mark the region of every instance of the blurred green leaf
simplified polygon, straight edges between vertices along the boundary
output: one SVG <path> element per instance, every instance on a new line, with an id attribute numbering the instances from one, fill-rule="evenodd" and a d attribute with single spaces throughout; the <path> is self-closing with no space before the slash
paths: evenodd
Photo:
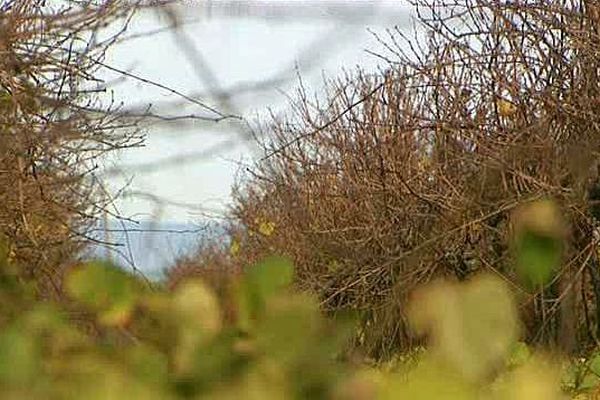
<path id="1" fill-rule="evenodd" d="M 549 282 L 560 263 L 562 258 L 563 244 L 567 230 L 558 206 L 553 200 L 545 199 L 523 204 L 512 215 L 514 229 L 513 246 L 517 270 L 522 280 L 532 288 L 536 288 Z"/>
<path id="2" fill-rule="evenodd" d="M 238 307 L 238 322 L 239 328 L 246 331 L 249 330 L 253 319 L 263 311 L 269 298 L 286 288 L 292 283 L 294 269 L 292 264 L 288 259 L 280 257 L 271 257 L 248 269 L 241 284 L 238 287 L 236 292 Z"/>
<path id="3" fill-rule="evenodd" d="M 510 292 L 503 281 L 492 275 L 480 275 L 468 282 L 461 284 L 439 283 L 428 286 L 415 296 L 411 310 L 411 320 L 418 331 L 429 334 L 433 352 L 439 358 L 461 373 L 467 380 L 476 381 L 486 376 L 506 360 L 513 344 L 517 340 L 518 328 L 515 305 Z"/>
<path id="4" fill-rule="evenodd" d="M 522 233 L 516 245 L 516 260 L 519 272 L 526 282 L 534 287 L 538 287 L 549 282 L 560 263 L 562 255 L 562 241 L 556 238 L 542 235 L 532 231 L 527 231 Z"/>
<path id="5" fill-rule="evenodd" d="M 449 369 L 435 361 L 435 359 L 429 358 L 421 363 L 416 369 L 412 371 L 404 378 L 396 377 L 383 391 L 382 399 L 390 400 L 399 399 L 424 400 L 438 399 L 457 400 L 474 400 L 479 398 L 476 387 L 468 384 L 461 375 Z"/>
<path id="6" fill-rule="evenodd" d="M 247 282 L 256 292 L 262 299 L 266 299 L 284 288 L 288 287 L 292 282 L 294 269 L 292 264 L 289 259 L 281 257 L 271 257 L 249 269 L 246 278 Z"/>
<path id="7" fill-rule="evenodd" d="M 173 297 L 173 311 L 177 320 L 179 328 L 178 332 L 176 357 L 175 362 L 178 370 L 188 370 L 194 361 L 195 352 L 197 348 L 211 340 L 218 334 L 221 329 L 222 318 L 218 302 L 213 292 L 202 282 L 196 280 L 192 280 L 184 283 L 176 292 Z"/>
<path id="8" fill-rule="evenodd" d="M 98 356 L 89 356 L 87 357 L 79 357 L 73 360 L 76 365 L 71 377 L 72 380 L 58 398 L 65 399 L 79 399 L 84 398 L 93 400 L 122 399 L 166 400 L 175 397 L 169 395 L 167 391 L 155 385 L 150 385 L 146 382 L 136 378 L 135 371 L 128 370 L 126 366 L 116 360 Z"/>
<path id="9" fill-rule="evenodd" d="M 532 356 L 525 364 L 509 372 L 499 384 L 492 398 L 499 400 L 561 400 L 565 399 L 564 394 L 561 393 L 560 386 L 556 383 L 559 379 L 559 372 L 557 366 L 553 363 L 541 357 Z"/>
<path id="10" fill-rule="evenodd" d="M 192 397 L 196 393 L 209 390 L 220 383 L 231 381 L 245 370 L 248 364 L 248 357 L 237 352 L 232 351 L 235 342 L 237 338 L 229 332 L 221 335 L 205 346 L 202 346 L 192 349 L 189 359 L 190 363 L 180 370 L 177 370 L 175 381 L 176 391 L 181 395 L 188 397 Z"/>
<path id="11" fill-rule="evenodd" d="M 265 353 L 278 360 L 284 365 L 292 362 L 300 356 L 309 353 L 312 345 L 320 339 L 319 334 L 322 322 L 319 315 L 318 304 L 313 299 L 306 296 L 285 296 L 270 303 L 264 318 L 256 332 L 258 343 Z"/>
<path id="12" fill-rule="evenodd" d="M 591 358 L 587 363 L 589 370 L 599 377 L 600 377 L 600 354 L 596 353 Z"/>
<path id="13" fill-rule="evenodd" d="M 190 280 L 181 285 L 173 295 L 173 307 L 180 325 L 184 328 L 195 330 L 199 335 L 199 331 L 212 336 L 216 334 L 221 328 L 221 320 L 222 318 L 219 303 L 213 291 L 209 288 L 200 280 Z"/>
<path id="14" fill-rule="evenodd" d="M 576 387 L 577 391 L 585 392 L 590 390 L 596 387 L 600 384 L 600 379 L 597 375 L 588 373 L 588 374 L 584 375 L 582 379 Z"/>
<path id="15" fill-rule="evenodd" d="M 140 344 L 131 348 L 125 353 L 123 358 L 130 371 L 139 379 L 155 387 L 164 387 L 168 381 L 168 359 L 165 354 L 151 347 L 144 344 Z"/>
<path id="16" fill-rule="evenodd" d="M 507 363 L 509 367 L 513 367 L 520 366 L 524 364 L 530 359 L 531 355 L 531 351 L 526 343 L 519 341 L 514 343 L 510 352 L 510 355 L 508 359 Z"/>
<path id="17" fill-rule="evenodd" d="M 39 343 L 34 336 L 26 334 L 16 326 L 14 326 L 0 333 L 0 382 L 6 385 L 26 385 L 35 380 L 38 374 L 41 364 Z"/>
<path id="18" fill-rule="evenodd" d="M 134 277 L 119 268 L 105 262 L 92 262 L 70 273 L 67 279 L 67 291 L 73 298 L 99 312 L 99 322 L 109 325 L 122 325 L 128 321 L 139 296 L 140 286 Z"/>

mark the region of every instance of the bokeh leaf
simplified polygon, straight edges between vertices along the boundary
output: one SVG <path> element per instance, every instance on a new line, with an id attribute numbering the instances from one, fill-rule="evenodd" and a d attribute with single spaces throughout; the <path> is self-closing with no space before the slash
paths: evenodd
<path id="1" fill-rule="evenodd" d="M 310 351 L 313 344 L 319 339 L 318 335 L 321 322 L 317 303 L 313 299 L 306 296 L 291 296 L 279 298 L 270 303 L 264 318 L 256 334 L 259 346 L 270 355 L 281 361 L 284 365 L 291 362 L 300 356 Z"/>
<path id="2" fill-rule="evenodd" d="M 90 307 L 99 313 L 99 321 L 108 325 L 121 325 L 128 322 L 140 293 L 141 287 L 134 277 L 119 268 L 104 262 L 91 262 L 71 272 L 67 278 L 66 287 L 69 294 L 76 300 Z"/>
<path id="3" fill-rule="evenodd" d="M 587 363 L 587 365 L 590 371 L 599 377 L 600 377 L 600 354 L 596 353 L 590 359 Z"/>
<path id="4" fill-rule="evenodd" d="M 500 400 L 560 400 L 564 399 L 564 395 L 560 392 L 560 386 L 555 383 L 559 381 L 559 374 L 557 369 L 552 362 L 540 357 L 531 357 L 527 363 L 511 372 L 508 375 L 499 387 L 492 398 Z"/>
<path id="5" fill-rule="evenodd" d="M 520 274 L 527 284 L 534 287 L 538 287 L 548 282 L 552 277 L 561 260 L 562 252 L 562 242 L 555 238 L 538 234 L 532 231 L 528 231 L 522 233 L 516 246 L 516 260 Z"/>
<path id="6" fill-rule="evenodd" d="M 264 261 L 248 269 L 243 281 L 237 288 L 238 312 L 238 322 L 241 329 L 246 330 L 252 325 L 251 320 L 263 311 L 269 299 L 286 288 L 292 283 L 294 270 L 292 264 L 287 258 L 279 257 L 270 257 Z"/>
<path id="7" fill-rule="evenodd" d="M 261 297 L 266 299 L 282 289 L 288 287 L 292 282 L 294 269 L 292 264 L 289 259 L 281 257 L 271 257 L 249 269 L 246 279 L 249 285 L 253 287 Z"/>
<path id="8" fill-rule="evenodd" d="M 518 335 L 518 324 L 515 305 L 510 292 L 503 281 L 491 275 L 481 275 L 464 284 L 455 284 L 438 282 L 426 287 L 416 294 L 413 300 L 410 314 L 413 325 L 419 332 L 428 334 L 431 342 L 431 350 L 439 360 L 443 360 L 453 369 L 460 372 L 465 379 L 472 381 L 480 380 L 488 375 L 505 362 Z"/>
<path id="9" fill-rule="evenodd" d="M 531 358 L 532 354 L 529 348 L 526 343 L 520 341 L 513 344 L 510 355 L 507 361 L 508 367 L 515 367 L 523 365 Z"/>
<path id="10" fill-rule="evenodd" d="M 403 378 L 397 377 L 383 391 L 381 398 L 388 400 L 400 399 L 423 400 L 437 399 L 458 400 L 475 400 L 479 398 L 476 387 L 470 384 L 458 373 L 437 362 L 434 358 L 430 358 L 425 360 L 416 368 Z"/>
<path id="11" fill-rule="evenodd" d="M 179 371 L 189 370 L 194 362 L 195 353 L 199 347 L 211 340 L 218 334 L 221 328 L 222 320 L 221 311 L 217 300 L 213 292 L 200 280 L 193 280 L 184 283 L 175 293 L 173 297 L 173 309 L 179 328 L 175 364 Z"/>
<path id="12" fill-rule="evenodd" d="M 14 326 L 0 333 L 0 382 L 5 385 L 28 385 L 37 377 L 41 364 L 39 341 L 32 335 L 27 335 L 16 326 Z"/>
<path id="13" fill-rule="evenodd" d="M 513 248 L 518 274 L 525 283 L 534 289 L 549 282 L 561 262 L 566 232 L 566 227 L 558 207 L 552 200 L 540 200 L 522 205 L 513 214 L 513 225 L 514 229 Z"/>

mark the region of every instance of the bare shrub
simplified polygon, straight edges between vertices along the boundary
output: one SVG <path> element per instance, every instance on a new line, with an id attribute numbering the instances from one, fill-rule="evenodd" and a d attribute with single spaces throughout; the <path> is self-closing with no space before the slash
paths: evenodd
<path id="1" fill-rule="evenodd" d="M 332 312 L 344 309 L 358 310 L 363 316 L 363 327 L 356 341 L 370 353 L 380 358 L 415 343 L 405 322 L 405 303 L 413 288 L 438 276 L 466 279 L 475 271 L 489 270 L 503 277 L 519 295 L 527 336 L 531 341 L 557 343 L 568 351 L 595 342 L 600 322 L 600 283 L 590 197 L 596 196 L 597 158 L 600 142 L 598 55 L 600 16 L 596 1 L 502 2 L 486 0 L 415 1 L 414 5 L 425 34 L 421 42 L 407 39 L 399 29 L 381 40 L 387 53 L 379 55 L 389 64 L 382 74 L 372 75 L 359 71 L 328 82 L 325 104 L 308 97 L 302 88 L 298 93 L 293 115 L 266 126 L 265 156 L 246 177 L 237 193 L 233 215 L 249 231 L 257 230 L 257 221 L 269 221 L 276 227 L 271 235 L 248 235 L 247 246 L 264 253 L 276 251 L 293 257 L 298 266 L 297 285 L 320 294 L 324 308 Z M 548 197 L 558 200 L 570 222 L 569 248 L 561 270 L 553 285 L 530 293 L 516 281 L 509 250 L 510 214 L 521 202 Z"/>
<path id="2" fill-rule="evenodd" d="M 105 52 L 119 35 L 107 35 L 105 28 L 113 22 L 122 19 L 124 27 L 136 7 L 134 3 L 124 1 L 64 2 L 60 5 L 31 0 L 4 1 L 0 19 L 0 180 L 0 232 L 9 237 L 11 258 L 20 265 L 24 276 L 39 281 L 41 292 L 48 295 L 59 290 L 60 269 L 74 260 L 83 245 L 90 241 L 87 231 L 107 203 L 96 173 L 104 155 L 117 149 L 132 146 L 142 141 L 135 121 L 125 121 L 118 117 L 117 109 L 113 104 L 103 105 L 96 94 L 106 90 L 106 84 L 97 78 L 99 69 L 103 67 Z"/>

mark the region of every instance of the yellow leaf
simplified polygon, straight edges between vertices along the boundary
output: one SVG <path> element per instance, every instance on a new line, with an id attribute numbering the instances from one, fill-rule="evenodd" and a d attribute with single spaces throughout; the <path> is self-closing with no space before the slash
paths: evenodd
<path id="1" fill-rule="evenodd" d="M 261 221 L 258 228 L 259 233 L 265 236 L 270 236 L 274 233 L 275 227 L 275 223 L 268 221 Z"/>
<path id="2" fill-rule="evenodd" d="M 234 239 L 231 244 L 230 249 L 230 255 L 234 257 L 236 257 L 239 253 L 241 249 L 241 246 L 238 240 Z"/>
<path id="3" fill-rule="evenodd" d="M 221 330 L 221 322 L 222 322 L 220 305 L 214 293 L 205 283 L 200 280 L 189 280 L 178 288 L 173 297 L 173 303 L 178 320 L 181 324 L 183 330 L 191 331 L 193 337 L 202 336 L 212 338 Z"/>
<path id="4" fill-rule="evenodd" d="M 550 199 L 544 199 L 526 203 L 515 210 L 512 216 L 512 221 L 516 235 L 520 235 L 525 231 L 532 231 L 538 234 L 563 240 L 567 232 L 567 227 L 560 208 L 555 202 Z"/>
<path id="5" fill-rule="evenodd" d="M 498 112 L 500 116 L 507 117 L 513 116 L 516 113 L 517 109 L 516 105 L 509 101 L 504 99 L 499 99 L 497 102 Z"/>
<path id="6" fill-rule="evenodd" d="M 507 400 L 558 400 L 563 398 L 558 381 L 558 372 L 550 361 L 543 359 L 534 357 L 527 363 L 508 375 L 506 381 L 500 386 L 498 399 Z"/>
<path id="7" fill-rule="evenodd" d="M 518 324 L 515 305 L 510 291 L 504 282 L 492 275 L 479 275 L 465 283 L 435 282 L 415 293 L 409 312 L 409 317 L 415 330 L 419 333 L 429 333 L 432 353 L 468 381 L 473 382 L 479 381 L 490 373 L 508 357 L 512 346 L 518 335 Z"/>
<path id="8" fill-rule="evenodd" d="M 189 280 L 177 289 L 172 300 L 174 315 L 179 324 L 178 345 L 175 350 L 174 361 L 175 368 L 180 372 L 188 371 L 193 364 L 196 356 L 196 349 L 212 340 L 218 335 L 222 327 L 222 317 L 220 305 L 213 291 L 200 280 Z"/>
<path id="9" fill-rule="evenodd" d="M 124 327 L 130 322 L 132 314 L 132 307 L 126 304 L 125 305 L 117 306 L 100 314 L 99 317 L 99 322 L 103 325 L 111 327 Z"/>

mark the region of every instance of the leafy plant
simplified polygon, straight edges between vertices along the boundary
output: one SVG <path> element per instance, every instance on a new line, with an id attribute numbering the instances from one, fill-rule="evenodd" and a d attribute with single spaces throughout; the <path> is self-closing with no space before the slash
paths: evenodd
<path id="1" fill-rule="evenodd" d="M 520 342 L 515 300 L 507 284 L 495 275 L 481 274 L 463 283 L 438 281 L 415 291 L 409 307 L 410 323 L 417 333 L 428 337 L 428 346 L 384 365 L 345 361 L 345 351 L 357 328 L 355 319 L 350 315 L 325 316 L 316 297 L 293 288 L 294 268 L 287 258 L 272 257 L 248 268 L 233 284 L 229 299 L 217 296 L 208 284 L 200 279 L 183 280 L 173 291 L 145 286 L 145 282 L 109 263 L 93 262 L 74 269 L 66 279 L 65 287 L 70 300 L 69 305 L 36 299 L 34 292 L 12 270 L 4 250 L 0 255 L 0 297 L 8 306 L 0 311 L 0 397 L 5 398 L 52 399 L 105 398 L 184 399 L 204 398 L 297 399 L 446 399 L 549 400 L 562 398 L 559 363 Z M 572 394 L 589 393 L 600 385 L 600 357 L 595 355 L 583 363 L 573 364 L 563 372 L 563 389 Z M 70 312 L 74 307 L 85 311 L 97 329 L 85 331 Z M 223 312 L 225 303 L 235 305 L 235 318 L 227 318 Z M 534 246 L 530 257 L 542 256 L 544 248 Z"/>

